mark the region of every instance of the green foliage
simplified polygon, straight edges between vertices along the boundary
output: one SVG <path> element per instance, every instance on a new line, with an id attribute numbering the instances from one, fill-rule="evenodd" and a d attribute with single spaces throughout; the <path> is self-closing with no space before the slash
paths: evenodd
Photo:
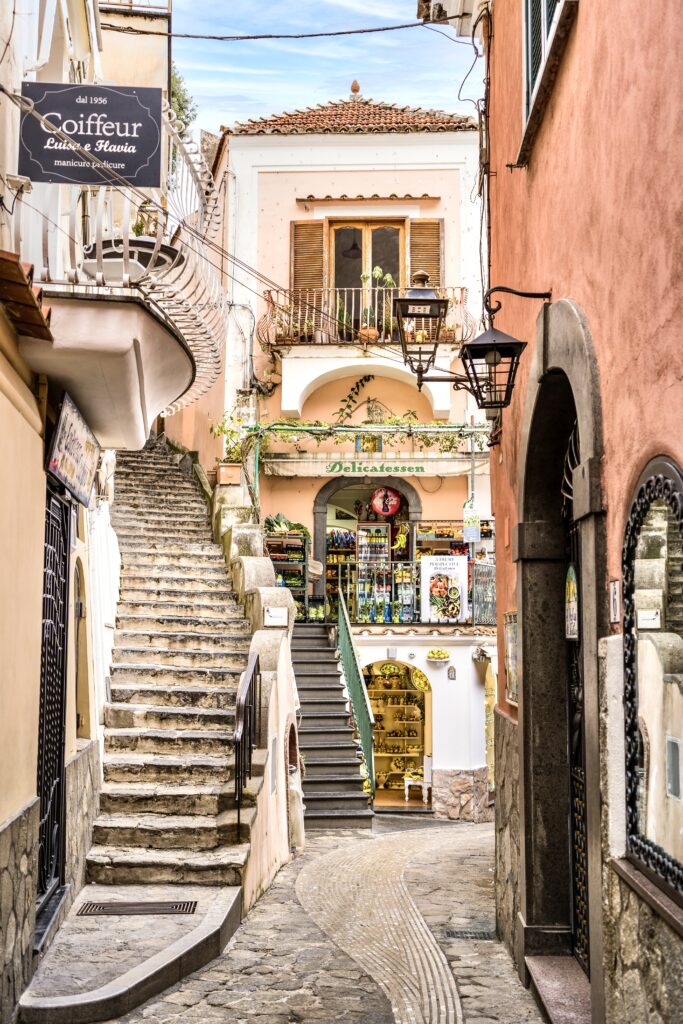
<path id="1" fill-rule="evenodd" d="M 173 61 L 171 71 L 171 107 L 183 124 L 186 133 L 195 120 L 198 112 L 197 104 L 189 92 L 184 78 Z"/>
<path id="2" fill-rule="evenodd" d="M 340 406 L 336 414 L 336 420 L 337 424 L 342 425 L 350 420 L 357 405 L 360 393 L 363 388 L 374 379 L 374 375 L 366 375 L 357 380 L 346 395 L 342 398 Z"/>

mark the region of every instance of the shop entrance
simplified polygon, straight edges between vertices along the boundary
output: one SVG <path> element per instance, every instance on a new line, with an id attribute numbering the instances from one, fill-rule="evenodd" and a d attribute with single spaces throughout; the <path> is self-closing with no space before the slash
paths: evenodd
<path id="1" fill-rule="evenodd" d="M 421 670 L 394 660 L 374 662 L 364 669 L 364 677 L 374 716 L 375 810 L 384 810 L 420 812 L 431 809 L 432 754 L 432 696 L 429 681 Z"/>

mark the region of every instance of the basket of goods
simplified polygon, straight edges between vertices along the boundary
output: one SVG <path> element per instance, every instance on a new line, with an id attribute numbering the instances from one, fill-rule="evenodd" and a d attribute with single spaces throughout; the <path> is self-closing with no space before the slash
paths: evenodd
<path id="1" fill-rule="evenodd" d="M 434 664 L 444 664 L 450 660 L 450 655 L 447 650 L 440 648 L 432 648 L 427 653 L 427 661 Z"/>
<path id="2" fill-rule="evenodd" d="M 403 770 L 405 763 L 405 759 L 402 757 L 397 757 L 392 760 L 391 765 L 392 769 L 398 771 Z"/>

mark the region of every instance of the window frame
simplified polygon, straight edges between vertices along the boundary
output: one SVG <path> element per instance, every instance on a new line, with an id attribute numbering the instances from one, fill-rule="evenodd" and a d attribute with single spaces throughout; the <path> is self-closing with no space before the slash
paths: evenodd
<path id="1" fill-rule="evenodd" d="M 679 533 L 683 538 L 683 472 L 671 459 L 661 456 L 654 459 L 646 466 L 635 489 L 626 524 L 622 554 L 623 600 L 623 655 L 624 685 L 626 804 L 626 858 L 669 896 L 679 907 L 683 907 L 683 864 L 639 830 L 638 779 L 637 767 L 640 723 L 638 714 L 637 657 L 635 591 L 635 558 L 639 537 L 648 512 L 654 500 L 663 500 L 677 519 Z M 667 797 L 668 793 L 668 770 L 667 766 Z M 680 771 L 680 749 L 679 745 L 679 775 Z"/>
<path id="2" fill-rule="evenodd" d="M 516 165 L 524 167 L 528 163 L 533 143 L 542 122 L 544 113 L 558 72 L 560 59 L 565 48 L 569 33 L 578 11 L 579 0 L 558 0 L 549 25 L 547 21 L 548 0 L 540 0 L 542 23 L 542 57 L 533 86 L 530 80 L 531 18 L 531 6 L 534 0 L 524 0 L 521 6 L 522 16 L 522 137 Z"/>

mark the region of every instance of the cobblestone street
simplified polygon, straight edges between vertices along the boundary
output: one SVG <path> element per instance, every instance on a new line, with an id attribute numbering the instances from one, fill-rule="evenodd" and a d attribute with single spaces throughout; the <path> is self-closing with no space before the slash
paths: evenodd
<path id="1" fill-rule="evenodd" d="M 543 1020 L 531 996 L 521 986 L 506 951 L 493 938 L 493 830 L 491 825 L 419 823 L 377 818 L 374 830 L 310 833 L 306 853 L 281 871 L 272 886 L 248 915 L 220 958 L 148 1004 L 120 1019 L 125 1024 L 139 1024 L 144 1021 L 240 1024 L 287 1024 L 312 1021 L 340 1024 L 453 1024 L 475 1020 L 479 1024 L 518 1024 Z"/>

